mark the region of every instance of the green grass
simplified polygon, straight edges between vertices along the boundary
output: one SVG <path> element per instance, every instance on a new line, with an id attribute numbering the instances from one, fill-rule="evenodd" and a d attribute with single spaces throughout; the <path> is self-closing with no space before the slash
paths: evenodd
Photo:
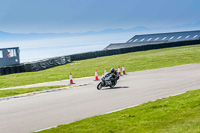
<path id="1" fill-rule="evenodd" d="M 97 116 L 89 118 L 79 121 L 64 125 L 59 125 L 61 126 L 38 132 L 41 133 L 199 133 L 200 131 L 200 89 L 194 91 L 190 91 L 183 94 L 171 97 L 160 99 L 153 102 L 149 102 L 135 107 L 130 108 L 120 111 L 109 114 Z"/>
<path id="2" fill-rule="evenodd" d="M 200 45 L 194 45 L 192 46 L 186 46 L 170 48 L 161 49 L 145 51 L 129 53 L 111 56 L 102 57 L 91 59 L 79 61 L 75 61 L 71 63 L 61 66 L 56 67 L 42 71 L 34 72 L 22 73 L 14 74 L 10 75 L 0 76 L 0 88 L 15 86 L 19 86 L 23 85 L 53 81 L 69 79 L 69 73 L 72 72 L 73 78 L 77 78 L 90 76 L 94 76 L 95 71 L 96 67 L 98 71 L 98 75 L 102 75 L 105 67 L 109 70 L 113 67 L 117 68 L 119 66 L 125 65 L 126 72 L 130 72 L 143 70 L 160 68 L 173 66 L 186 64 L 193 63 L 200 63 Z"/>
<path id="3" fill-rule="evenodd" d="M 4 97 L 13 96 L 19 95 L 22 94 L 34 92 L 39 91 L 53 89 L 58 88 L 62 88 L 67 86 L 65 85 L 61 85 L 59 86 L 52 86 L 38 87 L 26 88 L 12 89 L 4 90 L 0 90 L 0 98 Z"/>

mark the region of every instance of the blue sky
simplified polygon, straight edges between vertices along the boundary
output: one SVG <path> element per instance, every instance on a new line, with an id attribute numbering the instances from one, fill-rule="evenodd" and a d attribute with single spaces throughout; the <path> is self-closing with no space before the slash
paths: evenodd
<path id="1" fill-rule="evenodd" d="M 194 25 L 200 23 L 200 0 L 0 0 L 0 31 L 8 32 L 13 33 L 59 33 L 66 32 L 77 33 L 91 31 L 99 31 L 107 29 L 111 29 L 120 28 L 126 29 L 141 26 L 147 27 L 152 29 L 155 28 L 168 28 L 179 27 L 187 25 Z"/>
<path id="2" fill-rule="evenodd" d="M 42 59 L 51 57 L 77 53 L 97 50 L 101 50 L 111 43 L 122 43 L 127 41 L 135 35 L 141 34 L 179 31 L 192 30 L 200 30 L 200 0 L 0 0 L 0 48 L 7 47 L 20 47 L 21 53 L 21 60 L 22 62 Z M 56 33 L 54 34 L 25 34 L 27 33 Z M 45 53 L 42 57 L 39 51 Z M 68 32 L 72 34 L 65 33 L 63 32 Z M 121 28 L 125 30 L 118 30 Z M 95 31 L 93 32 L 87 32 L 89 31 Z"/>

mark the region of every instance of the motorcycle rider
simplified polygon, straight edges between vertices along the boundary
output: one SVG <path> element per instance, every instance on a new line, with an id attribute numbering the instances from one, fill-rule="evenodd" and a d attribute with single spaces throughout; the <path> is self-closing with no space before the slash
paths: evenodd
<path id="1" fill-rule="evenodd" d="M 108 74 L 111 74 L 113 79 L 112 78 L 113 81 L 118 80 L 120 76 L 119 75 L 117 71 L 113 68 L 111 68 L 111 72 Z"/>

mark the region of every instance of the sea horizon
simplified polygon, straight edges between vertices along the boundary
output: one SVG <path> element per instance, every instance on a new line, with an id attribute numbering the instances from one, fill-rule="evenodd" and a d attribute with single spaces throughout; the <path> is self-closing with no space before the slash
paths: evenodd
<path id="1" fill-rule="evenodd" d="M 133 33 L 118 33 L 116 34 L 109 34 L 97 35 L 79 36 L 73 37 L 53 38 L 40 39 L 30 40 L 13 41 L 9 42 L 0 42 L 0 48 L 19 47 L 20 51 L 20 63 L 30 62 L 42 60 L 44 59 L 56 57 L 63 56 L 80 53 L 94 51 L 102 50 L 110 44 L 113 43 L 120 43 L 128 41 L 133 35 Z"/>

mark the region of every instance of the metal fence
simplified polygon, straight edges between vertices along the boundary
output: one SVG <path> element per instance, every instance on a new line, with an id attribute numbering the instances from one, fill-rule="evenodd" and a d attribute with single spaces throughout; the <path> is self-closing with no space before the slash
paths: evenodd
<path id="1" fill-rule="evenodd" d="M 118 54 L 122 54 L 132 52 L 143 51 L 148 50 L 165 48 L 181 46 L 192 45 L 200 44 L 200 40 L 192 40 L 188 41 L 184 41 L 174 42 L 155 44 L 151 44 L 147 45 L 136 46 L 125 48 L 114 49 L 108 50 L 104 50 L 88 52 L 70 55 L 59 57 L 51 58 L 43 60 L 37 61 L 38 62 L 23 63 L 19 65 L 13 66 L 4 67 L 0 67 L 0 75 L 12 74 L 13 73 L 27 72 L 38 71 L 43 70 L 57 66 L 69 63 L 69 62 L 74 61 L 88 59 L 105 56 L 115 55 Z"/>
<path id="2" fill-rule="evenodd" d="M 61 57 L 49 58 L 47 59 L 34 62 L 22 63 L 19 65 L 10 66 L 4 67 L 0 67 L 0 75 L 4 75 L 16 73 L 25 72 L 30 72 L 43 70 L 57 66 L 66 64 L 71 62 L 70 56 L 63 56 Z"/>

